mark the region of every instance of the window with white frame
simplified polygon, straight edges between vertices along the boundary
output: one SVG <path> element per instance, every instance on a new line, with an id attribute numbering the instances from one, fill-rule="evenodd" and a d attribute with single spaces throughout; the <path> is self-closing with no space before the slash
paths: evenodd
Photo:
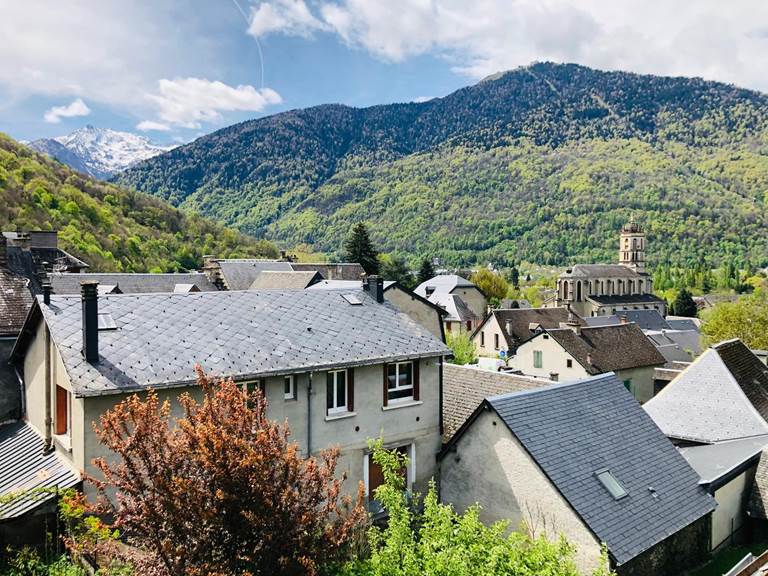
<path id="1" fill-rule="evenodd" d="M 348 405 L 347 401 L 348 397 L 347 374 L 347 370 L 338 370 L 327 372 L 327 415 L 343 413 L 348 411 Z"/>
<path id="2" fill-rule="evenodd" d="M 402 362 L 400 363 L 387 364 L 387 398 L 388 402 L 393 402 L 413 400 L 413 362 Z"/>
<path id="3" fill-rule="evenodd" d="M 295 381 L 295 375 L 288 375 L 284 377 L 284 398 L 287 400 L 292 400 L 296 398 Z"/>

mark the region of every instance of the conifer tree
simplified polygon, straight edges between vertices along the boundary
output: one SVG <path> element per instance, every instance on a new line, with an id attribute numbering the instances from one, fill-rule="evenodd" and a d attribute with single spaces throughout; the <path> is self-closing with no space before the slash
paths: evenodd
<path id="1" fill-rule="evenodd" d="M 420 284 L 428 280 L 429 280 L 435 276 L 435 271 L 434 267 L 430 258 L 425 257 L 422 261 L 418 274 L 418 283 Z"/>
<path id="2" fill-rule="evenodd" d="M 379 273 L 380 265 L 377 251 L 372 244 L 367 227 L 363 222 L 358 222 L 354 227 L 344 246 L 345 253 L 344 257 L 347 262 L 359 263 L 368 275 L 374 275 Z"/>
<path id="3" fill-rule="evenodd" d="M 687 317 L 696 317 L 698 310 L 695 302 L 692 297 L 691 293 L 685 288 L 682 288 L 678 293 L 672 305 L 672 309 L 675 315 Z"/>

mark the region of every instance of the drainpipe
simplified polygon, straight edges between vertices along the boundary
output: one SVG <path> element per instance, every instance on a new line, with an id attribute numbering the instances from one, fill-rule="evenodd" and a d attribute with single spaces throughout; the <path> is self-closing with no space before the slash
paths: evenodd
<path id="1" fill-rule="evenodd" d="M 24 381 L 19 371 L 17 366 L 14 366 L 14 371 L 18 380 L 18 383 L 20 391 L 21 407 L 20 418 L 24 418 L 26 415 L 26 393 Z"/>
<path id="2" fill-rule="evenodd" d="M 45 380 L 45 410 L 44 451 L 47 453 L 51 451 L 53 446 L 52 441 L 52 400 L 51 396 L 52 392 L 51 388 L 52 384 L 51 346 L 51 339 L 50 332 L 47 326 L 45 328 L 45 358 L 44 362 Z"/>
<path id="3" fill-rule="evenodd" d="M 312 438 L 311 433 L 312 428 L 311 409 L 312 388 L 313 378 L 313 373 L 310 371 L 308 374 L 307 399 L 307 456 L 309 457 L 311 454 L 311 442 Z"/>
<path id="4" fill-rule="evenodd" d="M 439 358 L 439 425 L 439 430 L 441 441 L 444 433 L 443 422 L 443 358 L 441 355 Z"/>

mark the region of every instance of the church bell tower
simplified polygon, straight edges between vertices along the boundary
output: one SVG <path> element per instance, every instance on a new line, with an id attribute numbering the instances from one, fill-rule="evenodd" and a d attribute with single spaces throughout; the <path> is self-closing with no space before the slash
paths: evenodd
<path id="1" fill-rule="evenodd" d="M 639 272 L 645 272 L 645 234 L 642 229 L 637 223 L 630 221 L 622 227 L 620 236 L 619 259 L 619 263 L 632 268 Z"/>

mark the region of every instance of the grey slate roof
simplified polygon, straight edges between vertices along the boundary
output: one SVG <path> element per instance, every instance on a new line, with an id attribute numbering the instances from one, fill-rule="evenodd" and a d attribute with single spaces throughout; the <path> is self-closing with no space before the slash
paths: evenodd
<path id="1" fill-rule="evenodd" d="M 652 294 L 634 294 L 630 295 L 601 295 L 603 296 L 591 295 L 586 298 L 600 305 L 619 305 L 623 304 L 640 305 L 666 304 L 664 300 Z"/>
<path id="2" fill-rule="evenodd" d="M 564 348 L 590 375 L 641 367 L 662 365 L 667 361 L 636 324 L 631 323 L 610 326 L 582 327 L 579 334 L 568 328 L 549 330 L 545 331 Z"/>
<path id="3" fill-rule="evenodd" d="M 621 316 L 625 316 L 627 321 L 636 323 L 642 330 L 652 330 L 657 331 L 671 329 L 666 321 L 657 310 L 628 310 L 619 312 L 615 315 L 589 317 L 584 319 L 589 326 L 613 325 L 621 323 Z"/>
<path id="4" fill-rule="evenodd" d="M 324 279 L 308 287 L 308 289 L 320 289 L 331 290 L 350 289 L 354 290 L 358 289 L 362 289 L 363 284 L 362 280 L 328 280 Z M 384 280 L 383 285 L 385 291 L 397 283 L 394 281 Z"/>
<path id="5" fill-rule="evenodd" d="M 560 276 L 565 277 L 603 278 L 617 277 L 630 278 L 639 278 L 648 276 L 648 273 L 640 273 L 631 267 L 619 264 L 578 264 Z"/>
<path id="6" fill-rule="evenodd" d="M 744 464 L 757 457 L 768 444 L 768 435 L 720 442 L 712 444 L 683 447 L 679 451 L 701 478 L 700 483 L 708 486 L 717 483 L 719 479 L 726 478 Z"/>
<path id="7" fill-rule="evenodd" d="M 459 295 L 447 293 L 436 293 L 427 298 L 428 301 L 444 310 L 448 314 L 442 319 L 445 321 L 464 322 L 469 321 L 475 321 L 479 319 L 474 312 L 470 309 Z"/>
<path id="8" fill-rule="evenodd" d="M 82 356 L 81 296 L 52 296 L 50 306 L 37 302 L 62 357 L 76 396 L 111 394 L 153 387 L 158 388 L 177 386 L 195 382 L 194 364 L 214 373 L 243 379 L 278 374 L 377 363 L 398 359 L 441 356 L 450 353 L 449 349 L 419 324 L 387 302 L 379 304 L 365 291 L 354 292 L 362 304 L 352 306 L 339 291 L 232 291 L 173 294 L 112 295 L 99 297 L 99 314 L 110 314 L 117 326 L 116 330 L 99 331 L 100 361 L 92 366 Z M 25 343 L 20 340 L 14 353 L 16 362 L 23 356 Z"/>
<path id="9" fill-rule="evenodd" d="M 701 334 L 696 330 L 664 330 L 660 331 L 645 331 L 646 335 L 654 344 L 669 362 L 678 361 L 690 361 L 701 353 Z"/>
<path id="10" fill-rule="evenodd" d="M 522 444 L 549 479 L 597 537 L 604 543 L 619 566 L 625 563 L 713 510 L 716 502 L 698 483 L 699 477 L 614 375 L 608 374 L 572 383 L 552 386 L 490 398 L 487 402 Z M 629 494 L 616 501 L 596 477 L 596 472 L 608 468 Z"/>
<path id="11" fill-rule="evenodd" d="M 296 290 L 302 290 L 322 280 L 322 276 L 318 272 L 312 271 L 301 272 L 291 271 L 262 271 L 254 280 L 249 288 L 250 290 L 271 289 Z"/>
<path id="12" fill-rule="evenodd" d="M 53 452 L 44 455 L 44 440 L 27 424 L 20 421 L 0 427 L 0 498 L 18 494 L 17 498 L 9 498 L 8 502 L 0 503 L 0 519 L 4 520 L 18 517 L 33 510 L 55 496 L 54 492 L 42 489 L 71 488 L 80 483 L 80 478 Z M 26 495 L 21 493 L 27 491 Z"/>
<path id="13" fill-rule="evenodd" d="M 190 273 L 175 273 L 163 274 L 141 273 L 54 273 L 49 276 L 54 294 L 80 294 L 82 281 L 92 280 L 100 283 L 100 287 L 107 286 L 115 287 L 117 292 L 125 294 L 140 293 L 169 292 L 180 291 L 176 288 L 181 286 L 194 285 L 201 291 L 217 291 L 216 287 L 204 273 L 194 272 Z"/>
<path id="14" fill-rule="evenodd" d="M 26 278 L 15 273 L 6 268 L 0 267 L 0 336 L 14 336 L 20 332 L 33 301 L 29 286 L 29 282 Z"/>
<path id="15" fill-rule="evenodd" d="M 740 340 L 730 340 L 718 344 L 707 350 L 658 394 L 643 406 L 668 437 L 702 443 L 710 443 L 768 434 L 768 370 Z"/>
<path id="16" fill-rule="evenodd" d="M 700 320 L 696 318 L 690 318 L 671 316 L 667 316 L 666 321 L 670 328 L 676 330 L 700 330 Z"/>
<path id="17" fill-rule="evenodd" d="M 487 370 L 475 367 L 444 363 L 443 368 L 443 437 L 449 439 L 473 413 L 485 398 L 511 392 L 532 389 L 554 384 L 552 381 L 507 373 Z"/>
<path id="18" fill-rule="evenodd" d="M 534 337 L 538 332 L 531 329 L 534 324 L 543 329 L 558 329 L 562 323 L 569 322 L 569 313 L 566 307 L 549 308 L 493 309 L 491 315 L 496 318 L 506 341 L 508 349 L 513 351 L 520 345 Z M 573 314 L 573 320 L 583 326 L 586 322 L 577 315 Z M 490 315 L 478 330 L 490 320 Z"/>
<path id="19" fill-rule="evenodd" d="M 472 282 L 460 276 L 453 274 L 448 274 L 444 275 L 438 275 L 420 284 L 413 291 L 421 296 L 426 297 L 426 287 L 434 288 L 434 294 L 443 293 L 448 294 L 458 287 L 476 287 Z"/>
<path id="20" fill-rule="evenodd" d="M 225 259 L 216 261 L 221 270 L 221 274 L 226 286 L 230 290 L 247 290 L 261 271 L 292 271 L 291 264 L 288 262 L 269 260 L 247 259 Z"/>

